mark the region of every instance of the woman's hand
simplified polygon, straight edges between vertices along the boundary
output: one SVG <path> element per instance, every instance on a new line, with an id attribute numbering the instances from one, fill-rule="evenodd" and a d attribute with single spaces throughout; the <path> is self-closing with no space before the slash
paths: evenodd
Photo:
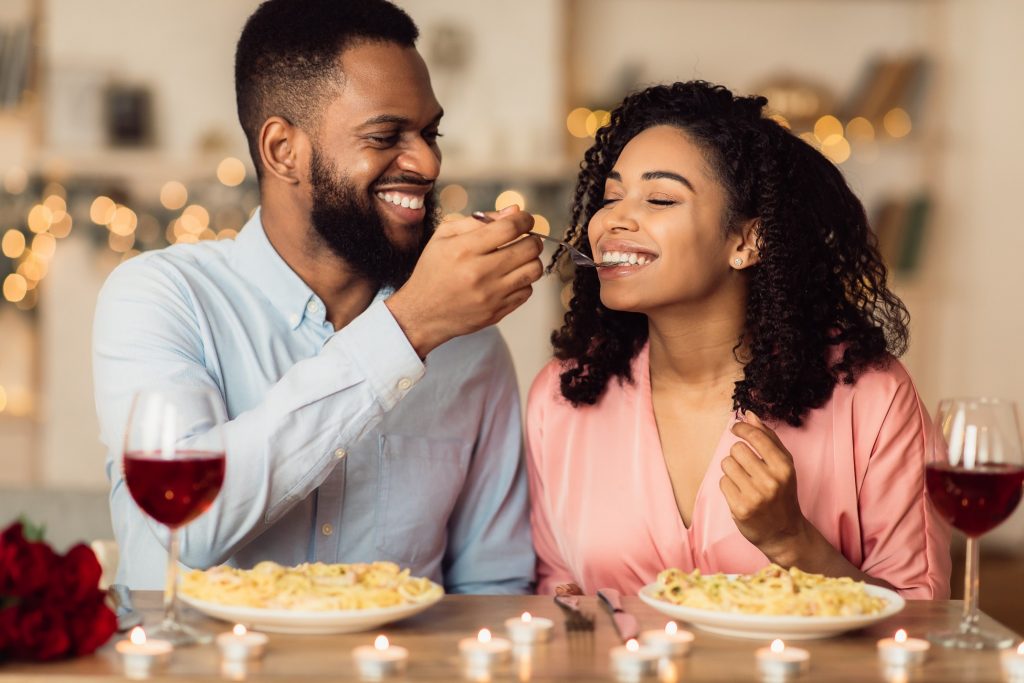
<path id="1" fill-rule="evenodd" d="M 556 596 L 562 595 L 563 596 L 581 596 L 585 594 L 578 585 L 574 583 L 569 583 L 567 584 L 560 584 L 555 587 L 555 592 Z"/>
<path id="2" fill-rule="evenodd" d="M 736 422 L 731 431 L 743 440 L 735 443 L 721 465 L 724 475 L 720 481 L 720 485 L 738 529 L 746 539 L 756 546 L 772 561 L 787 567 L 793 564 L 813 535 L 810 524 L 801 511 L 797 496 L 797 481 L 792 457 L 773 430 L 769 429 L 754 412 L 746 411 L 743 422 Z"/>

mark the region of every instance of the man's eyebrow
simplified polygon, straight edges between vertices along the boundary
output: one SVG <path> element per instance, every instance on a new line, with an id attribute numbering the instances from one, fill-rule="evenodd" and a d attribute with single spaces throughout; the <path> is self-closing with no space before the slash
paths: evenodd
<path id="1" fill-rule="evenodd" d="M 390 114 L 383 114 L 371 118 L 362 123 L 362 127 L 385 124 L 390 124 L 400 126 L 408 126 L 412 121 L 407 117 Z M 430 122 L 427 127 L 437 125 L 440 121 L 444 114 L 443 109 Z"/>
<path id="2" fill-rule="evenodd" d="M 645 173 L 640 177 L 645 181 L 660 179 L 668 179 L 677 181 L 690 189 L 690 191 L 696 193 L 695 189 L 688 179 L 681 175 L 670 171 L 662 171 L 650 171 Z M 607 179 L 622 182 L 622 178 L 620 173 L 615 170 L 608 172 Z"/>

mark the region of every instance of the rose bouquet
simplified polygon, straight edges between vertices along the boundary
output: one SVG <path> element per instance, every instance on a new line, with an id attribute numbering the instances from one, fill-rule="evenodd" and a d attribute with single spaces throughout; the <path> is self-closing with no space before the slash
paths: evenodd
<path id="1" fill-rule="evenodd" d="M 63 657 L 89 654 L 107 641 L 116 630 L 116 616 L 105 603 L 105 593 L 98 588 L 101 568 L 92 550 L 84 544 L 75 545 L 64 555 L 56 554 L 52 548 L 41 540 L 42 531 L 21 520 L 12 524 L 0 534 L 0 661 L 7 659 L 49 660 Z"/>

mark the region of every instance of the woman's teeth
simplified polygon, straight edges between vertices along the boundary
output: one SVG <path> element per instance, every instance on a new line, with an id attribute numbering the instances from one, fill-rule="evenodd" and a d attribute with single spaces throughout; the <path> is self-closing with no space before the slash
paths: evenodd
<path id="1" fill-rule="evenodd" d="M 617 264 L 621 266 L 627 266 L 631 265 L 642 266 L 651 262 L 655 259 L 646 255 L 636 253 L 615 251 L 608 251 L 603 254 L 602 259 L 602 263 L 611 264 Z"/>
<path id="2" fill-rule="evenodd" d="M 383 200 L 404 208 L 419 209 L 423 207 L 424 203 L 424 198 L 417 196 L 390 192 L 386 193 L 377 191 L 376 196 Z"/>

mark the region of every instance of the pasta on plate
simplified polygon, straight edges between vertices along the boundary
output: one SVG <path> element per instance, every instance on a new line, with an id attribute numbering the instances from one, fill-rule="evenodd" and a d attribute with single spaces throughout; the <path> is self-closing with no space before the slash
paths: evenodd
<path id="1" fill-rule="evenodd" d="M 343 564 L 305 563 L 292 568 L 265 560 L 249 570 L 220 566 L 205 570 L 193 570 L 183 577 L 180 589 L 183 594 L 199 600 L 233 606 L 315 612 L 320 611 L 361 610 L 434 602 L 444 592 L 440 586 L 426 578 L 411 577 L 408 570 L 390 562 Z"/>
<path id="2" fill-rule="evenodd" d="M 659 573 L 653 594 L 656 598 L 680 606 L 724 612 L 767 615 L 808 616 L 841 616 L 870 615 L 882 612 L 887 606 L 887 600 L 867 593 L 864 583 L 848 578 L 835 578 L 804 572 L 794 567 L 787 570 L 775 564 L 771 564 L 754 574 L 731 576 L 719 573 L 705 576 L 698 569 L 688 573 L 677 569 L 667 569 Z"/>

